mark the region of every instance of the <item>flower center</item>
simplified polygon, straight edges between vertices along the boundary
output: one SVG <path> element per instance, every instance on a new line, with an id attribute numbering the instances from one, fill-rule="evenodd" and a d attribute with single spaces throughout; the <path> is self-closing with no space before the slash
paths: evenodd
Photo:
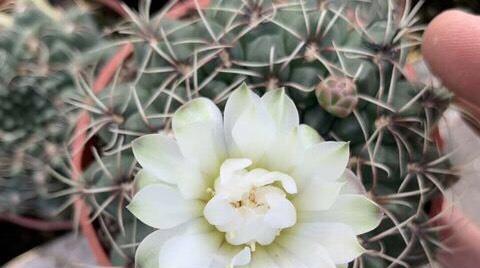
<path id="1" fill-rule="evenodd" d="M 215 225 L 218 230 L 226 233 L 226 241 L 233 245 L 240 245 L 245 244 L 253 246 L 257 243 L 264 245 L 272 243 L 281 230 L 293 226 L 296 222 L 296 211 L 294 206 L 287 198 L 287 194 L 294 194 L 298 191 L 295 182 L 289 175 L 279 172 L 273 172 L 259 168 L 246 170 L 253 163 L 248 159 L 228 159 L 222 165 L 219 178 L 215 181 L 214 195 L 204 208 L 204 216 L 210 224 Z"/>

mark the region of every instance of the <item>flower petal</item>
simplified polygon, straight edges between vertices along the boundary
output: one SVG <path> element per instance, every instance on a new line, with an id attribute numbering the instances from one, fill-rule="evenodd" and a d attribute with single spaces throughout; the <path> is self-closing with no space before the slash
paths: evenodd
<path id="1" fill-rule="evenodd" d="M 356 194 L 365 195 L 367 192 L 364 185 L 363 184 L 359 177 L 356 176 L 350 169 L 346 169 L 344 173 L 339 181 L 345 182 L 345 184 L 340 193 L 343 194 Z"/>
<path id="2" fill-rule="evenodd" d="M 263 247 L 257 247 L 257 248 L 252 257 L 251 264 L 250 262 L 249 268 L 279 268 L 279 267 L 268 253 Z"/>
<path id="3" fill-rule="evenodd" d="M 233 91 L 227 101 L 224 112 L 224 127 L 225 137 L 229 153 L 231 157 L 237 157 L 241 156 L 233 140 L 232 131 L 236 123 L 245 110 L 250 108 L 251 106 L 256 105 L 260 102 L 260 97 L 251 91 L 244 82 L 242 85 Z"/>
<path id="4" fill-rule="evenodd" d="M 304 224 L 298 224 L 288 233 L 293 235 L 302 237 L 316 241 L 324 247 L 335 264 L 344 264 L 352 261 L 359 256 L 364 253 L 364 250 L 359 243 L 356 235 L 350 227 L 344 224 L 338 223 L 308 223 Z"/>
<path id="5" fill-rule="evenodd" d="M 139 245 L 136 251 L 135 256 L 135 262 L 137 267 L 146 268 L 159 268 L 158 260 L 161 248 L 166 241 L 173 237 L 184 234 L 191 226 L 199 224 L 199 221 L 194 220 L 178 226 L 174 228 L 163 230 L 157 230 L 151 233 L 146 237 L 142 241 Z"/>
<path id="6" fill-rule="evenodd" d="M 320 143 L 324 141 L 322 137 L 320 136 L 316 130 L 309 126 L 304 124 L 300 124 L 298 128 L 298 143 L 303 149 L 307 149 L 313 145 Z"/>
<path id="7" fill-rule="evenodd" d="M 317 222 L 332 223 L 343 223 L 349 226 L 354 230 L 355 234 L 360 234 L 365 233 L 374 229 L 381 223 L 382 214 L 376 204 L 364 196 L 360 195 L 340 195 L 337 199 L 335 203 L 331 206 L 329 210 L 321 211 L 304 211 L 298 214 L 298 222 L 305 223 Z"/>
<path id="8" fill-rule="evenodd" d="M 297 154 L 297 130 L 296 128 L 288 133 L 277 133 L 276 140 L 271 143 L 269 148 L 266 151 L 260 162 L 256 162 L 256 164 L 269 170 L 273 170 L 286 173 L 290 171 L 295 164 L 295 158 Z"/>
<path id="9" fill-rule="evenodd" d="M 269 193 L 265 197 L 270 208 L 266 214 L 265 213 L 264 219 L 271 227 L 276 228 L 287 228 L 293 226 L 296 222 L 296 212 L 295 208 L 291 202 L 283 196 L 273 193 Z"/>
<path id="10" fill-rule="evenodd" d="M 249 107 L 245 107 L 245 109 L 236 122 L 233 127 L 232 132 L 233 141 L 238 148 L 242 155 L 242 156 L 250 159 L 254 162 L 259 160 L 267 149 L 275 137 L 276 129 L 273 120 L 267 111 L 265 106 L 260 101 Z"/>
<path id="11" fill-rule="evenodd" d="M 236 229 L 232 232 L 227 233 L 226 240 L 231 244 L 236 245 L 240 245 L 250 243 L 251 241 L 255 241 L 262 245 L 268 245 L 272 243 L 278 233 L 278 229 L 271 227 L 264 222 L 263 215 L 253 215 L 244 218 L 238 225 Z M 247 212 L 250 213 L 255 213 L 253 212 Z"/>
<path id="12" fill-rule="evenodd" d="M 308 181 L 313 180 L 331 180 L 329 181 L 337 180 L 344 172 L 349 159 L 349 144 L 344 142 L 321 142 L 323 143 L 315 144 L 306 150 L 301 160 L 293 172 L 292 177 L 296 178 L 300 187 L 304 187 Z"/>
<path id="13" fill-rule="evenodd" d="M 235 246 L 225 242 L 223 242 L 221 246 L 218 250 L 214 257 L 213 261 L 208 268 L 220 268 L 231 267 L 232 260 L 234 256 L 238 254 L 242 249 L 242 246 Z"/>
<path id="14" fill-rule="evenodd" d="M 183 163 L 183 158 L 176 143 L 173 139 L 167 137 L 162 134 L 152 134 L 150 135 L 146 135 L 136 139 L 132 143 L 132 149 L 136 159 L 144 169 L 152 175 L 157 177 L 158 179 L 163 180 L 169 183 L 176 184 L 179 175 L 175 173 L 175 169 L 171 166 L 176 166 Z"/>
<path id="15" fill-rule="evenodd" d="M 224 242 L 219 249 L 216 254 L 212 263 L 208 268 L 216 268 L 237 267 L 247 265 L 250 263 L 252 257 L 252 253 L 250 248 L 245 246 L 235 246 Z"/>
<path id="16" fill-rule="evenodd" d="M 233 257 L 231 261 L 230 266 L 231 267 L 241 266 L 249 264 L 251 260 L 251 251 L 249 247 L 245 247 L 244 249 L 239 252 Z"/>
<path id="17" fill-rule="evenodd" d="M 183 155 L 191 162 L 197 165 L 202 171 L 211 176 L 218 175 L 219 166 L 223 161 L 226 155 L 225 137 L 223 131 L 223 121 L 221 112 L 215 104 L 211 100 L 204 98 L 197 98 L 184 105 L 176 111 L 173 117 L 172 123 L 174 134 Z"/>
<path id="18" fill-rule="evenodd" d="M 220 247 L 223 240 L 223 235 L 219 232 L 215 230 L 207 233 L 196 233 L 183 235 L 174 237 L 164 243 L 164 244 L 160 251 L 159 258 L 159 267 L 184 268 L 192 268 L 209 267 Z"/>
<path id="19" fill-rule="evenodd" d="M 288 96 L 283 88 L 279 89 L 270 91 L 263 95 L 261 99 L 265 105 L 270 115 L 273 119 L 275 123 L 277 131 L 286 133 L 291 131 L 291 130 L 299 125 L 299 117 L 298 112 L 294 103 Z"/>
<path id="20" fill-rule="evenodd" d="M 160 249 L 164 242 L 168 239 L 175 235 L 175 232 L 171 232 L 172 236 L 169 235 L 165 235 L 165 230 L 158 230 L 145 237 L 139 245 L 136 251 L 135 258 L 135 262 L 137 267 L 159 268 L 158 259 Z"/>
<path id="21" fill-rule="evenodd" d="M 280 172 L 268 172 L 262 175 L 258 176 L 259 175 L 255 176 L 252 171 L 251 173 L 253 178 L 252 181 L 253 181 L 255 186 L 258 187 L 264 186 L 269 184 L 273 184 L 275 182 L 280 182 L 285 191 L 290 194 L 294 194 L 297 193 L 297 187 L 294 179 L 288 175 L 285 174 Z M 259 170 L 261 169 L 256 169 Z"/>
<path id="22" fill-rule="evenodd" d="M 135 183 L 135 186 L 137 190 L 138 191 L 146 187 L 147 186 L 155 184 L 163 184 L 167 183 L 159 179 L 155 176 L 151 174 L 150 174 L 143 169 L 136 174 L 136 175 L 134 179 Z"/>
<path id="23" fill-rule="evenodd" d="M 238 158 L 234 159 L 228 159 L 224 161 L 220 169 L 220 183 L 224 184 L 228 184 L 230 180 L 234 179 L 236 178 L 238 173 L 243 174 L 247 172 L 248 171 L 242 171 L 246 168 L 249 167 L 252 163 L 253 162 L 249 159 L 245 159 Z"/>
<path id="24" fill-rule="evenodd" d="M 233 222 L 241 221 L 240 217 L 237 213 L 234 207 L 231 205 L 229 200 L 218 195 L 216 195 L 207 203 L 204 209 L 203 213 L 208 222 L 213 225 L 220 226 L 226 225 Z M 223 228 L 222 227 L 222 231 L 230 231 Z"/>
<path id="25" fill-rule="evenodd" d="M 274 262 L 278 265 L 279 268 L 289 268 L 293 267 L 298 268 L 309 268 L 307 265 L 302 262 L 303 261 L 296 256 L 295 256 L 287 250 L 280 246 L 275 243 L 272 243 L 272 244 L 265 248 L 265 249 Z"/>
<path id="26" fill-rule="evenodd" d="M 183 157 L 177 144 L 173 139 L 169 138 L 162 134 L 151 134 L 140 137 L 133 141 L 132 146 L 133 152 L 137 160 L 142 166 L 148 174 L 168 183 L 177 185 L 182 193 L 187 198 L 200 198 L 206 195 L 206 188 L 207 183 L 200 172 Z"/>
<path id="27" fill-rule="evenodd" d="M 179 191 L 166 185 L 156 184 L 144 188 L 134 196 L 133 200 L 127 207 L 136 217 L 149 226 L 160 229 L 166 229 L 174 227 L 202 215 L 203 202 L 196 200 L 187 200 L 183 198 Z"/>
<path id="28" fill-rule="evenodd" d="M 323 140 L 314 129 L 306 125 L 299 125 L 299 126 L 286 133 L 277 133 L 275 141 L 271 143 L 270 148 L 266 150 L 265 156 L 261 161 L 261 165 L 270 170 L 274 170 L 287 173 L 292 171 L 292 168 L 297 165 L 303 160 L 302 158 L 306 149 L 315 144 L 322 142 Z"/>
<path id="29" fill-rule="evenodd" d="M 313 180 L 299 193 L 298 193 L 292 201 L 297 209 L 303 211 L 308 211 L 325 210 L 330 208 L 334 203 L 338 196 L 340 191 L 345 183 L 324 181 L 318 180 Z"/>
<path id="30" fill-rule="evenodd" d="M 316 241 L 299 236 L 292 235 L 285 233 L 276 239 L 276 243 L 292 253 L 296 257 L 304 263 L 307 267 L 312 268 L 316 267 L 329 268 L 335 268 L 335 265 L 333 261 L 330 257 L 326 249 Z"/>
<path id="31" fill-rule="evenodd" d="M 268 112 L 266 107 L 259 97 L 244 84 L 237 89 L 233 91 L 227 102 L 224 113 L 225 115 L 224 123 L 226 140 L 230 155 L 230 157 L 244 157 L 256 162 L 265 151 L 275 135 L 275 125 L 273 119 Z"/>

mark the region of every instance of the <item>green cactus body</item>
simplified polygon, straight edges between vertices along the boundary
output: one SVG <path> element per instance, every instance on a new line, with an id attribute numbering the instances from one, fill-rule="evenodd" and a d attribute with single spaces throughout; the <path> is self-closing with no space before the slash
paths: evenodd
<path id="1" fill-rule="evenodd" d="M 98 32 L 91 18 L 85 11 L 74 9 L 69 10 L 59 17 L 52 18 L 49 14 L 33 6 L 22 6 L 19 2 L 18 13 L 15 9 L 11 15 L 13 22 L 10 27 L 3 29 L 0 33 L 0 115 L 0 156 L 2 165 L 0 169 L 0 213 L 9 212 L 47 218 L 53 217 L 64 200 L 51 198 L 53 193 L 65 188 L 64 184 L 53 178 L 51 169 L 66 172 L 68 166 L 65 150 L 67 146 L 68 133 L 72 123 L 70 116 L 66 114 L 66 108 L 63 99 L 75 91 L 75 82 L 72 73 L 79 52 L 88 50 L 99 42 Z"/>
<path id="2" fill-rule="evenodd" d="M 430 217 L 424 208 L 435 195 L 443 191 L 454 179 L 448 160 L 439 150 L 430 136 L 442 114 L 451 102 L 451 94 L 444 89 L 410 83 L 402 74 L 408 53 L 420 43 L 415 22 L 415 14 L 391 1 L 253 1 L 217 0 L 183 20 L 169 20 L 164 15 L 150 16 L 145 10 L 137 14 L 130 11 L 128 30 L 122 29 L 135 44 L 133 59 L 124 64 L 124 73 L 116 78 L 115 84 L 100 94 L 92 109 L 102 108 L 104 112 L 90 114 L 102 127 L 91 127 L 91 133 L 100 137 L 100 160 L 121 153 L 130 155 L 129 142 L 139 135 L 161 131 L 168 134 L 171 129 L 171 116 L 181 104 L 200 96 L 210 98 L 222 108 L 230 92 L 244 82 L 260 93 L 283 87 L 294 100 L 303 122 L 317 129 L 325 139 L 350 141 L 352 156 L 350 167 L 362 181 L 371 198 L 377 202 L 385 213 L 382 225 L 362 238 L 362 245 L 369 251 L 356 261 L 355 267 L 385 267 L 393 264 L 408 267 L 426 263 L 437 247 L 436 233 L 429 224 Z M 123 214 L 126 222 L 132 222 L 131 215 Z M 94 165 L 101 167 L 98 160 Z"/>

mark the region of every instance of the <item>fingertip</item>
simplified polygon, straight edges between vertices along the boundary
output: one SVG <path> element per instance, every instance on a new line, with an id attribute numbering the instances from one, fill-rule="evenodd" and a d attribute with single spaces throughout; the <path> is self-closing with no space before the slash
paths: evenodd
<path id="1" fill-rule="evenodd" d="M 468 34 L 469 29 L 467 29 L 463 26 L 471 20 L 471 16 L 475 19 L 478 18 L 461 10 L 454 9 L 443 12 L 432 20 L 425 31 L 423 38 L 423 42 L 422 51 L 427 61 L 428 61 L 435 65 L 438 56 L 442 56 L 441 52 L 445 52 L 444 49 L 452 45 L 452 42 L 455 42 L 456 36 L 460 34 Z"/>
<path id="2" fill-rule="evenodd" d="M 422 51 L 427 60 L 434 59 L 432 56 L 437 49 L 439 41 L 439 36 L 442 37 L 444 33 L 449 28 L 445 29 L 449 25 L 447 24 L 451 24 L 452 18 L 455 19 L 460 16 L 463 16 L 463 12 L 459 10 L 450 10 L 442 13 L 434 18 L 429 24 L 424 33 L 423 38 L 423 42 Z"/>
<path id="3" fill-rule="evenodd" d="M 480 67 L 480 17 L 469 14 L 459 10 L 450 10 L 441 14 L 434 19 L 427 28 L 424 35 L 424 41 L 422 49 L 423 54 L 433 73 L 439 77 L 445 85 L 462 98 L 468 98 L 473 102 L 480 106 L 480 75 L 477 74 Z"/>

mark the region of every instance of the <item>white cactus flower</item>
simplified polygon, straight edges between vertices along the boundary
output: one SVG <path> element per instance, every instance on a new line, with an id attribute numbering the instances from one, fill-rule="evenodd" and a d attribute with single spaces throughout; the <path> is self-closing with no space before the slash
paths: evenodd
<path id="1" fill-rule="evenodd" d="M 353 190 L 346 167 L 349 159 L 349 145 L 343 142 L 324 142 L 315 130 L 305 125 L 299 125 L 299 115 L 293 102 L 281 89 L 268 92 L 261 98 L 243 85 L 232 93 L 227 102 L 223 120 L 221 111 L 212 101 L 205 98 L 194 99 L 179 109 L 173 116 L 173 138 L 160 134 L 142 136 L 133 142 L 133 151 L 137 160 L 143 168 L 136 177 L 139 190 L 127 208 L 144 223 L 157 229 L 142 241 L 136 252 L 137 267 L 194 268 L 252 267 L 265 268 L 319 267 L 324 268 L 344 267 L 364 252 L 356 236 L 376 228 L 381 219 L 381 213 L 375 204 L 358 191 Z"/>

